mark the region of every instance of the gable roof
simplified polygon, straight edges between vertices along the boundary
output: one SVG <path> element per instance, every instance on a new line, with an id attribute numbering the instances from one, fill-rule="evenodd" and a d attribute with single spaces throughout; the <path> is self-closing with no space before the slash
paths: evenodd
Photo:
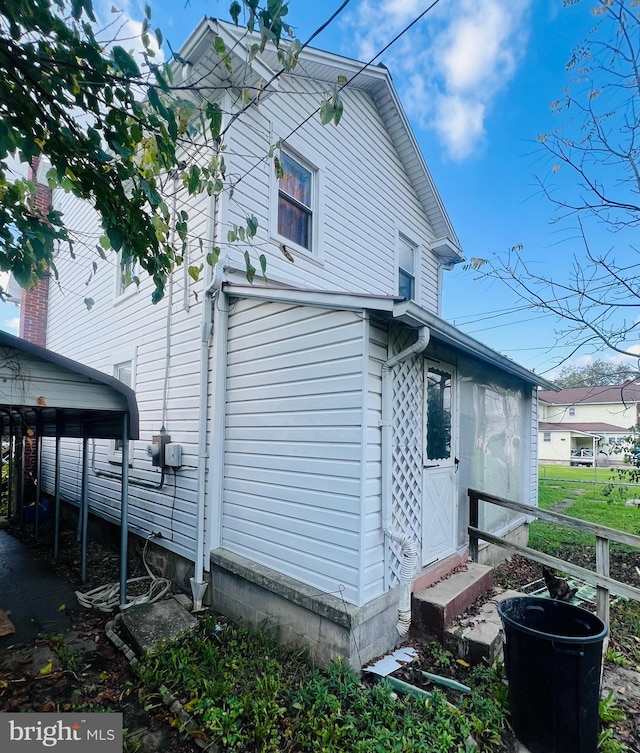
<path id="1" fill-rule="evenodd" d="M 544 431 L 549 432 L 553 431 L 566 432 L 574 432 L 582 434 L 595 434 L 600 435 L 606 433 L 625 434 L 629 432 L 629 428 L 617 426 L 602 422 L 550 423 L 552 422 L 539 422 L 539 431 Z"/>
<path id="2" fill-rule="evenodd" d="M 571 405 L 588 403 L 593 404 L 615 403 L 620 404 L 631 404 L 640 401 L 640 385 L 632 382 L 614 386 L 599 386 L 579 387 L 562 389 L 556 392 L 543 390 L 539 392 L 539 400 L 554 405 Z"/>
<path id="3" fill-rule="evenodd" d="M 358 61 L 307 46 L 299 55 L 300 64 L 294 70 L 283 75 L 317 80 L 332 88 L 342 75 L 349 81 L 347 87 L 367 92 L 374 102 L 399 157 L 402 162 L 435 234 L 432 251 L 446 263 L 455 264 L 464 260 L 458 239 L 402 106 L 388 69 L 382 65 L 367 65 Z M 245 62 L 248 47 L 260 38 L 241 27 L 212 18 L 203 18 L 179 51 L 182 57 L 195 65 L 211 50 L 214 36 L 221 36 L 229 51 L 240 64 L 227 79 L 241 78 L 241 86 L 246 87 L 249 76 Z M 264 52 L 251 63 L 255 83 L 269 81 L 281 68 L 274 45 L 268 45 Z M 278 91 L 279 78 L 268 85 L 270 90 Z"/>

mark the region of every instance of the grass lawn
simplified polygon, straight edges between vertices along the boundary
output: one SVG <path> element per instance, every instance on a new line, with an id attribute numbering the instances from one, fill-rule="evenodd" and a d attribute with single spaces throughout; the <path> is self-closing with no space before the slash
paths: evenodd
<path id="1" fill-rule="evenodd" d="M 606 468 L 597 468 L 598 483 L 594 483 L 594 468 L 550 466 L 542 466 L 539 470 L 539 506 L 543 509 L 550 509 L 561 504 L 565 509 L 558 510 L 567 515 L 622 531 L 640 535 L 640 508 L 628 507 L 624 504 L 630 499 L 640 498 L 640 487 L 620 484 L 618 475 Z M 530 527 L 530 546 L 555 555 L 568 544 L 587 545 L 595 546 L 595 537 L 546 522 L 536 521 Z"/>

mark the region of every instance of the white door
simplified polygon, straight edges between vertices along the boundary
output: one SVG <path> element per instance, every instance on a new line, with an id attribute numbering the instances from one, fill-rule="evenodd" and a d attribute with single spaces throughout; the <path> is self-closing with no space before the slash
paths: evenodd
<path id="1" fill-rule="evenodd" d="M 456 550 L 457 498 L 456 488 L 457 452 L 457 425 L 455 369 L 450 365 L 439 362 L 425 361 L 425 389 L 424 402 L 425 426 L 422 513 L 422 566 L 444 559 Z"/>

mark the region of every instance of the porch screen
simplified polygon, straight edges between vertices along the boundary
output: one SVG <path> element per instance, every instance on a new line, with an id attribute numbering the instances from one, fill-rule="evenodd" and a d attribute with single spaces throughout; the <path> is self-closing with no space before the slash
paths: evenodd
<path id="1" fill-rule="evenodd" d="M 530 451 L 528 433 L 530 429 L 530 406 L 524 389 L 517 383 L 469 364 L 464 370 L 460 383 L 461 400 L 460 421 L 460 502 L 468 508 L 466 490 L 470 487 L 519 502 L 529 502 L 528 495 L 525 491 L 530 481 L 528 463 L 525 462 L 524 453 Z M 490 531 L 499 531 L 521 516 L 517 513 L 492 505 L 481 505 L 479 526 Z M 466 532 L 461 532 L 461 537 L 466 539 Z"/>

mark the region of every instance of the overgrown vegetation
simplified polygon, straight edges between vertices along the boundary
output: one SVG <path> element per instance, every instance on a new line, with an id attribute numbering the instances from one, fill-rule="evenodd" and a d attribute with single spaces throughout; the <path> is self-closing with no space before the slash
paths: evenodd
<path id="1" fill-rule="evenodd" d="M 421 751 L 439 753 L 505 750 L 505 741 L 510 734 L 506 718 L 507 695 L 500 667 L 469 669 L 467 681 L 473 691 L 460 702 L 458 709 L 452 708 L 442 692 L 435 690 L 426 701 L 396 694 L 385 680 L 363 684 L 358 674 L 342 662 L 336 661 L 326 669 L 314 668 L 299 649 L 283 648 L 271 637 L 230 624 L 219 630 L 213 616 L 202 621 L 196 634 L 163 647 L 146 658 L 141 669 L 141 695 L 153 694 L 163 684 L 181 701 L 198 727 L 197 735 L 226 751 L 322 751 L 326 753 L 368 753 L 372 751 Z"/>

